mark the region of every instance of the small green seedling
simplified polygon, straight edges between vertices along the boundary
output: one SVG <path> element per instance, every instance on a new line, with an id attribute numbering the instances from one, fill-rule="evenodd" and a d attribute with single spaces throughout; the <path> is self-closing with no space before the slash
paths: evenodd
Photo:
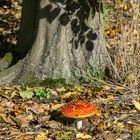
<path id="1" fill-rule="evenodd" d="M 51 91 L 50 90 L 46 88 L 47 89 L 39 90 L 34 90 L 35 96 L 37 96 L 41 101 L 43 98 L 47 98 L 47 99 L 51 97 Z"/>

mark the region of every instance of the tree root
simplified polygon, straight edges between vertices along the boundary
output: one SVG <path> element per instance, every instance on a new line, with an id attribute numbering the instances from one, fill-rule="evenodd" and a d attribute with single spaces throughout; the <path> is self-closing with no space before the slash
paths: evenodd
<path id="1" fill-rule="evenodd" d="M 19 61 L 18 63 L 13 66 L 9 67 L 11 68 L 6 69 L 0 73 L 0 86 L 6 84 L 12 84 L 13 82 L 19 74 L 22 68 L 22 61 Z"/>

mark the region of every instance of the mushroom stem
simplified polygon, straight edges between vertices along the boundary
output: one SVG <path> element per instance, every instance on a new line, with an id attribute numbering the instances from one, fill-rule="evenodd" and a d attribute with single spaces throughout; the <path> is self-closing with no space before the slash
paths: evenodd
<path id="1" fill-rule="evenodd" d="M 82 120 L 77 120 L 77 128 L 78 130 L 82 128 Z"/>

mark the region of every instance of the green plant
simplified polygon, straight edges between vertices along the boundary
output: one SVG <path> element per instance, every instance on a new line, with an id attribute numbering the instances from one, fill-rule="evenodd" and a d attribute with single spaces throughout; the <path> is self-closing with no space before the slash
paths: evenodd
<path id="1" fill-rule="evenodd" d="M 103 17 L 105 29 L 111 28 L 110 27 L 111 25 L 113 20 L 114 20 L 113 14 L 112 14 L 114 11 L 114 9 L 112 9 L 111 3 L 104 1 L 103 2 Z"/>
<path id="2" fill-rule="evenodd" d="M 51 91 L 49 89 L 45 88 L 44 90 L 34 90 L 35 96 L 37 96 L 41 101 L 43 98 L 47 98 L 47 99 L 51 97 Z"/>
<path id="3" fill-rule="evenodd" d="M 93 63 L 92 67 L 91 68 L 90 77 L 89 77 L 91 82 L 95 84 L 96 88 L 100 88 L 100 86 L 102 82 L 104 75 L 104 74 L 102 66 L 98 67 L 96 63 Z"/>
<path id="4" fill-rule="evenodd" d="M 132 136 L 132 140 L 140 140 L 140 132 L 135 130 L 134 130 L 131 132 Z"/>

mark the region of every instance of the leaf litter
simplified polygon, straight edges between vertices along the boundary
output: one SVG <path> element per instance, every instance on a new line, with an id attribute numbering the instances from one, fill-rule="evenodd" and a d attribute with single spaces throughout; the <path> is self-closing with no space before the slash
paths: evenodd
<path id="1" fill-rule="evenodd" d="M 33 139 L 37 140 L 56 139 L 65 139 L 68 137 L 71 139 L 107 139 L 112 138 L 128 140 L 134 137 L 138 137 L 140 132 L 140 116 L 139 112 L 140 106 L 140 97 L 132 99 L 127 92 L 129 90 L 122 86 L 115 86 L 107 83 L 102 85 L 100 89 L 96 89 L 95 87 L 83 86 L 77 86 L 79 87 L 71 86 L 62 90 L 58 90 L 58 87 L 51 88 L 47 87 L 47 90 L 49 90 L 50 97 L 42 95 L 42 98 L 39 97 L 33 92 L 38 89 L 42 91 L 46 89 L 46 87 L 37 87 L 27 88 L 23 91 L 22 87 L 17 86 L 10 87 L 6 85 L 0 88 L 0 93 L 4 94 L 5 96 L 0 95 L 0 139 L 15 139 L 28 140 Z M 60 110 L 66 103 L 75 99 L 81 99 L 89 101 L 97 105 L 98 110 L 95 117 L 83 120 L 84 124 L 82 130 L 77 131 L 75 125 L 75 121 L 71 119 L 67 119 L 61 115 Z M 29 98 L 30 94 L 33 95 Z M 124 97 L 125 94 L 127 94 L 125 98 Z M 29 93 L 29 95 L 25 94 Z"/>
<path id="2" fill-rule="evenodd" d="M 48 87 L 42 86 L 33 87 L 25 86 L 26 87 L 19 86 L 15 86 L 11 87 L 7 85 L 0 87 L 0 140 L 54 140 L 80 140 L 84 139 L 97 140 L 140 140 L 140 96 L 127 87 L 122 85 L 115 85 L 112 83 L 103 83 L 100 87 L 97 88 L 93 86 L 85 85 L 70 86 L 68 87 L 57 85 Z M 132 24 L 127 25 L 126 23 L 131 17 L 134 21 L 138 19 L 136 15 L 131 15 L 131 10 L 132 6 L 129 1 L 124 2 L 119 0 L 112 6 L 116 9 L 116 13 L 117 17 L 109 27 L 105 29 L 105 37 L 109 40 L 105 42 L 108 50 L 120 44 L 119 37 L 121 33 L 121 29 L 118 25 L 123 25 L 128 27 Z M 83 120 L 83 126 L 82 130 L 77 131 L 75 127 L 75 121 L 71 119 L 67 119 L 61 115 L 60 111 L 62 106 L 75 99 L 81 99 L 89 101 L 97 106 L 98 111 L 94 117 Z M 4 13 L 1 21 L 1 25 L 0 32 L 4 38 L 3 43 L 7 42 L 10 44 L 15 45 L 16 43 L 17 32 L 19 27 L 20 17 L 21 13 L 17 2 L 13 1 L 13 6 L 17 8 L 17 13 L 12 11 L 7 7 L 0 8 L 0 12 Z M 126 76 L 124 79 L 124 84 L 128 84 L 134 81 L 136 77 L 136 73 L 132 72 L 126 74 Z M 126 38 L 131 33 L 135 34 L 136 31 L 132 32 L 129 27 L 128 30 L 125 34 Z M 7 23 L 13 27 L 14 32 L 9 31 L 9 28 L 6 28 Z M 15 16 L 10 21 L 4 20 L 6 18 L 4 16 L 8 17 Z M 122 14 L 120 10 L 125 11 L 123 13 L 126 18 L 125 19 L 118 15 Z M 131 42 L 127 41 L 125 45 L 129 48 Z M 12 21 L 16 19 L 17 23 Z M 108 4 L 112 2 L 108 0 Z M 118 67 L 120 64 L 118 61 Z M 136 36 L 137 37 L 139 40 L 139 36 Z"/>

